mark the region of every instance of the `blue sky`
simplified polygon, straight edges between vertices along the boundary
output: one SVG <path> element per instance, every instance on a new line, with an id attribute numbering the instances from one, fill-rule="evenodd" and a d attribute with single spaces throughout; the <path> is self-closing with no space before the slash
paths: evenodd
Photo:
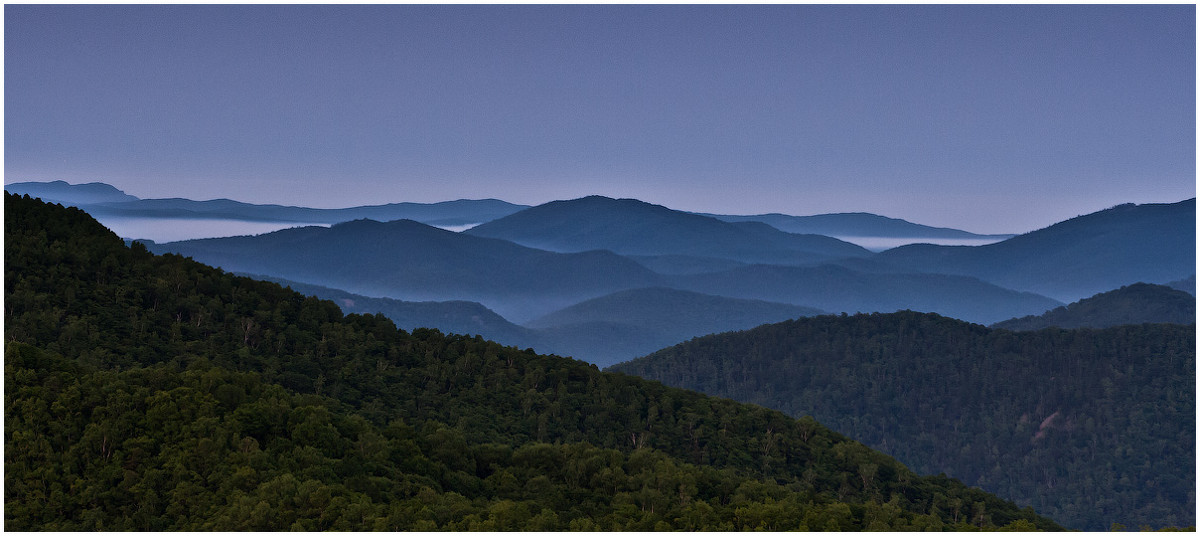
<path id="1" fill-rule="evenodd" d="M 216 198 L 326 207 L 393 202 L 495 197 L 528 205 L 592 194 L 637 198 L 679 209 L 723 213 L 815 213 L 864 211 L 979 232 L 1023 232 L 1123 202 L 1171 202 L 1195 196 L 1195 6 L 1123 6 L 89 6 L 6 5 L 5 14 L 5 180 L 105 181 L 140 197 Z"/>

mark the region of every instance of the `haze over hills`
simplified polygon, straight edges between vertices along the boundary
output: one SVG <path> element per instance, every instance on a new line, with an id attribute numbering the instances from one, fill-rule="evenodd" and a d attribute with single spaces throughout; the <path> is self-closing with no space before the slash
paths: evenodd
<path id="1" fill-rule="evenodd" d="M 991 245 L 975 247 L 908 246 L 873 255 L 863 248 L 827 237 L 787 233 L 760 222 L 732 223 L 634 200 L 591 196 L 528 208 L 461 233 L 450 233 L 412 222 L 349 221 L 330 229 L 291 229 L 260 235 L 153 245 L 155 251 L 176 251 L 235 271 L 268 275 L 363 295 L 413 301 L 475 301 L 517 325 L 586 300 L 636 288 L 661 287 L 729 298 L 760 300 L 835 312 L 888 312 L 909 308 L 986 324 L 1041 313 L 1064 304 L 1051 296 L 1069 296 L 1095 286 L 1095 293 L 1138 281 L 1171 282 L 1194 275 L 1194 201 L 1163 205 L 1125 206 L 1078 218 Z M 861 230 L 883 235 L 883 227 L 908 224 L 857 214 L 806 220 L 811 222 L 856 220 Z M 75 186 L 56 184 L 63 190 L 111 199 L 125 194 L 105 185 Z M 482 237 L 494 235 L 563 252 L 557 253 Z M 605 320 L 597 320 L 609 334 L 620 330 Z M 245 205 L 214 200 L 209 207 Z M 589 344 L 571 348 L 587 354 Z M 644 332 L 639 340 L 654 339 Z"/>
<path id="2" fill-rule="evenodd" d="M 654 256 L 673 255 L 727 259 L 745 263 L 804 264 L 835 258 L 869 256 L 869 252 L 861 247 L 825 236 L 788 234 L 760 222 L 727 223 L 714 218 L 678 211 L 632 199 L 614 199 L 598 196 L 546 203 L 466 230 L 466 234 L 504 239 L 520 244 L 552 251 L 571 252 L 604 249 L 624 255 Z"/>
<path id="3" fill-rule="evenodd" d="M 243 276 L 276 283 L 301 293 L 334 302 L 347 314 L 383 314 L 396 324 L 398 328 L 410 331 L 421 328 L 437 329 L 446 334 L 480 335 L 487 339 L 503 344 L 524 348 L 537 345 L 538 339 L 535 331 L 513 323 L 479 303 L 470 301 L 407 301 L 390 298 L 370 297 L 324 286 L 301 283 L 281 278 L 249 273 L 237 273 Z M 537 347 L 543 353 L 555 353 L 552 349 Z"/>
<path id="4" fill-rule="evenodd" d="M 256 234 L 286 228 L 283 224 L 271 227 L 255 226 L 213 225 L 202 228 L 190 223 L 193 234 L 150 235 L 165 225 L 179 225 L 170 220 L 221 220 L 266 223 L 329 224 L 359 219 L 390 220 L 407 219 L 454 230 L 459 230 L 504 217 L 530 207 L 493 199 L 447 201 L 436 203 L 418 203 L 404 202 L 334 209 L 321 209 L 270 204 L 254 204 L 224 199 L 201 201 L 180 198 L 140 199 L 105 183 L 69 184 L 63 181 L 45 182 L 16 182 L 6 185 L 6 190 L 19 194 L 29 194 L 49 201 L 82 208 L 110 227 L 125 229 L 129 238 L 161 241 Z M 986 240 L 994 240 L 1007 235 L 977 235 L 963 231 L 925 226 L 897 219 L 862 213 L 791 216 L 776 214 L 745 216 L 701 214 L 725 221 L 762 221 L 792 233 L 847 237 L 876 251 L 900 244 L 933 240 L 937 243 Z M 686 273 L 695 269 L 678 256 L 667 255 L 660 258 L 646 258 L 647 265 L 674 273 Z M 152 220 L 166 220 L 156 226 Z M 698 262 L 709 260 L 691 256 Z M 870 245 L 876 242 L 890 246 Z"/>
<path id="5" fill-rule="evenodd" d="M 479 303 L 466 301 L 406 301 L 389 298 L 375 298 L 326 287 L 255 274 L 241 274 L 287 286 L 298 292 L 333 301 L 347 314 L 384 314 L 402 329 L 433 328 L 446 333 L 477 335 L 502 344 L 535 350 L 540 353 L 571 357 L 601 366 L 622 362 L 698 336 L 753 327 L 767 323 L 821 313 L 811 308 L 752 300 L 739 300 L 662 288 L 632 289 L 582 302 L 521 325 L 513 323 Z"/>
<path id="6" fill-rule="evenodd" d="M 1194 275 L 1196 267 L 1196 213 L 1194 198 L 1176 203 L 1166 204 L 1123 205 L 1075 218 L 994 244 L 972 247 L 909 245 L 882 252 L 872 259 L 905 269 L 924 272 L 969 275 L 1007 288 L 1034 292 L 1066 302 L 1074 301 L 1102 292 L 1137 282 L 1165 283 Z"/>
<path id="7" fill-rule="evenodd" d="M 844 213 L 797 216 L 776 213 L 755 215 L 724 215 L 701 213 L 703 215 L 729 222 L 739 222 L 754 221 L 766 223 L 785 232 L 801 234 L 815 234 L 839 237 L 939 238 L 944 239 L 992 239 L 1001 240 L 1015 236 L 1008 234 L 978 234 L 950 228 L 928 226 L 914 223 L 901 219 L 888 217 L 867 213 Z"/>
<path id="8" fill-rule="evenodd" d="M 1195 325 L 1149 324 L 1102 329 L 1017 332 L 994 330 L 935 315 L 903 312 L 842 317 L 818 316 L 768 325 L 746 331 L 702 337 L 609 369 L 780 410 L 796 416 L 809 415 L 839 431 L 893 455 L 920 472 L 940 472 L 1047 512 L 1072 529 L 1106 530 L 1115 522 L 1131 527 L 1195 524 Z"/>
<path id="9" fill-rule="evenodd" d="M 521 246 L 510 242 L 451 232 L 405 219 L 383 223 L 366 219 L 323 227 L 295 228 L 257 236 L 195 240 L 152 245 L 152 251 L 178 253 L 232 271 L 256 273 L 345 290 L 370 296 L 385 296 L 411 301 L 475 300 L 518 323 L 577 302 L 624 289 L 659 285 L 661 276 L 630 260 L 610 252 L 556 253 Z"/>
<path id="10" fill-rule="evenodd" d="M 498 239 L 482 238 L 466 233 L 453 233 L 405 220 L 382 223 L 364 220 L 335 225 L 331 228 L 311 227 L 285 230 L 258 236 L 197 240 L 152 245 L 153 251 L 179 253 L 233 271 L 262 274 L 369 295 L 413 301 L 443 301 L 462 300 L 479 302 L 513 322 L 521 323 L 579 302 L 623 290 L 648 287 L 669 287 L 703 294 L 784 303 L 835 312 L 926 310 L 986 323 L 1042 312 L 1062 304 L 1040 296 L 1007 290 L 971 278 L 938 274 L 901 274 L 860 272 L 837 266 L 799 267 L 756 265 L 707 274 L 669 275 L 656 273 L 631 260 L 603 249 L 574 253 L 555 253 L 526 247 Z"/>
<path id="11" fill-rule="evenodd" d="M 511 214 L 528 207 L 494 199 L 445 201 L 437 203 L 412 203 L 408 202 L 334 209 L 324 209 L 266 204 L 254 204 L 224 199 L 201 201 L 179 198 L 155 199 L 142 199 L 129 195 L 109 185 L 98 182 L 72 186 L 63 181 L 46 182 L 19 182 L 5 185 L 5 190 L 18 194 L 28 194 L 49 201 L 82 208 L 94 216 L 107 217 L 115 216 L 172 219 L 231 219 L 235 220 L 333 224 L 358 219 L 371 219 L 382 221 L 409 219 L 436 226 L 461 226 L 477 224 Z"/>
<path id="12" fill-rule="evenodd" d="M 923 273 L 862 272 L 831 264 L 812 267 L 756 265 L 722 272 L 674 277 L 672 283 L 674 287 L 722 296 L 800 304 L 832 312 L 890 312 L 905 309 L 933 312 L 965 320 L 984 324 L 1043 311 L 1062 303 L 1034 293 L 1013 291 L 972 277 Z M 1011 314 L 1017 310 L 1026 313 Z"/>
<path id="13" fill-rule="evenodd" d="M 821 314 L 820 309 L 756 300 L 733 299 L 667 288 L 643 288 L 623 291 L 579 303 L 530 321 L 526 325 L 544 332 L 558 334 L 561 340 L 558 347 L 567 348 L 566 342 L 584 340 L 588 333 L 599 332 L 605 335 L 599 343 L 586 347 L 577 343 L 575 352 L 567 354 L 604 366 L 627 360 L 694 337 L 714 333 L 744 329 L 782 320 Z M 623 343 L 622 348 L 614 348 L 613 343 Z"/>
<path id="14" fill-rule="evenodd" d="M 1158 323 L 1194 324 L 1196 320 L 1196 297 L 1186 292 L 1161 285 L 1137 283 L 1056 308 L 1041 315 L 1016 318 L 993 324 L 993 328 L 1021 331 L 1055 327 L 1067 329 L 1084 327 L 1101 328 L 1130 324 Z"/>

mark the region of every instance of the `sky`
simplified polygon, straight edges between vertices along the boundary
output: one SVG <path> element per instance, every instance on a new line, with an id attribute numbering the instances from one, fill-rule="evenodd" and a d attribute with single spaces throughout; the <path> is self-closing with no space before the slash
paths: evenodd
<path id="1" fill-rule="evenodd" d="M 681 210 L 729 214 L 867 212 L 982 233 L 1022 233 L 1121 203 L 1172 202 L 1196 196 L 1196 6 L 954 6 L 776 5 L 762 6 L 486 6 L 6 5 L 4 9 L 4 181 L 106 182 L 139 197 L 219 198 L 328 208 L 392 202 L 490 198 L 531 205 L 594 194 L 635 198 Z"/>

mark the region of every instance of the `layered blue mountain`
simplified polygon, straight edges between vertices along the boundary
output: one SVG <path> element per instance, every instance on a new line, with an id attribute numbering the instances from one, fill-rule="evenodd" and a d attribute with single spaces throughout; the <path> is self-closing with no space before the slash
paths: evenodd
<path id="1" fill-rule="evenodd" d="M 760 222 L 724 222 L 718 219 L 674 210 L 633 199 L 615 199 L 599 196 L 590 196 L 584 198 L 546 203 L 469 229 L 466 234 L 507 240 L 530 247 L 562 252 L 574 252 L 602 249 L 633 256 L 678 256 L 734 260 L 740 262 L 797 265 L 844 257 L 867 257 L 871 252 L 858 246 L 825 236 L 786 233 Z"/>
<path id="2" fill-rule="evenodd" d="M 480 302 L 514 322 L 535 317 L 574 303 L 624 289 L 660 285 L 662 276 L 611 252 L 556 253 L 526 247 L 505 241 L 450 232 L 409 220 L 385 222 L 358 220 L 328 227 L 299 227 L 256 236 L 192 240 L 152 245 L 152 251 L 178 253 L 229 271 L 255 273 L 341 289 L 370 296 L 384 296 L 413 301 L 438 301 L 463 300 Z"/>
<path id="3" fill-rule="evenodd" d="M 1047 311 L 1061 303 L 1039 296 L 1008 290 L 967 277 L 932 274 L 869 273 L 832 265 L 811 267 L 752 265 L 711 273 L 688 275 L 667 275 L 654 272 L 633 261 L 606 250 L 591 250 L 577 253 L 558 253 L 526 247 L 508 241 L 450 232 L 406 220 L 385 223 L 362 220 L 331 226 L 295 228 L 257 236 L 195 240 L 153 245 L 153 251 L 180 253 L 231 271 L 254 273 L 331 287 L 369 296 L 388 297 L 410 301 L 475 301 L 483 304 L 511 321 L 521 323 L 582 301 L 624 290 L 651 287 L 665 287 L 730 298 L 760 300 L 814 308 L 830 312 L 889 311 L 911 309 L 941 313 L 974 322 L 988 323 Z M 746 327 L 732 324 L 728 329 Z"/>
<path id="4" fill-rule="evenodd" d="M 1017 331 L 1034 330 L 1052 327 L 1069 329 L 1085 327 L 1092 328 L 1105 328 L 1119 325 L 1155 323 L 1192 324 L 1196 321 L 1196 298 L 1189 293 L 1166 286 L 1142 283 L 1138 283 L 1093 296 L 1046 312 L 1040 315 L 1015 318 L 994 324 L 990 327 Z"/>
<path id="5" fill-rule="evenodd" d="M 789 233 L 806 234 L 815 234 L 840 237 L 865 237 L 955 239 L 1006 239 L 1014 235 L 994 235 L 978 234 L 956 229 L 923 225 L 904 220 L 867 213 L 840 213 L 800 216 L 771 213 L 756 215 L 730 215 L 702 214 L 728 222 L 762 222 Z"/>
<path id="6" fill-rule="evenodd" d="M 557 354 L 561 349 L 572 355 L 603 366 L 630 359 L 701 335 L 752 328 L 764 324 L 823 313 L 814 308 L 774 302 L 728 298 L 667 288 L 643 288 L 622 291 L 576 304 L 526 323 L 550 338 Z"/>
<path id="7" fill-rule="evenodd" d="M 539 340 L 534 331 L 511 322 L 480 303 L 469 301 L 407 301 L 390 298 L 371 297 L 324 286 L 301 283 L 285 279 L 257 274 L 237 273 L 244 276 L 280 284 L 302 294 L 313 296 L 334 302 L 347 314 L 382 314 L 394 322 L 398 328 L 410 331 L 420 328 L 432 328 L 446 333 L 478 335 L 503 344 L 523 348 L 535 346 Z"/>
<path id="8" fill-rule="evenodd" d="M 255 274 L 242 273 L 247 276 L 282 284 L 300 293 L 334 301 L 345 313 L 384 314 L 403 329 L 434 328 L 446 333 L 477 335 L 506 345 L 534 349 L 539 352 L 574 357 L 603 367 L 622 362 L 698 336 L 741 329 L 821 313 L 811 308 L 754 300 L 739 300 L 664 288 L 632 289 L 585 301 L 551 313 L 523 326 L 511 322 L 479 303 L 467 301 L 426 301 L 418 302 L 364 296 L 337 289 Z"/>
<path id="9" fill-rule="evenodd" d="M 1068 302 L 1138 282 L 1163 284 L 1194 275 L 1196 267 L 1196 214 L 1195 198 L 1171 204 L 1127 204 L 1075 218 L 994 244 L 973 247 L 922 245 L 903 246 L 877 254 L 873 259 L 905 270 L 971 276 L 1008 288 L 1033 292 Z"/>
<path id="10" fill-rule="evenodd" d="M 493 199 L 448 201 L 428 204 L 416 203 L 400 203 L 333 209 L 325 209 L 267 204 L 254 204 L 224 199 L 201 201 L 180 198 L 142 199 L 132 196 L 104 183 L 90 183 L 72 186 L 62 180 L 48 183 L 32 182 L 5 184 L 6 191 L 18 194 L 27 194 L 50 201 L 81 208 L 93 215 L 172 219 L 229 219 L 234 220 L 333 224 L 358 219 L 372 219 L 380 221 L 407 219 L 438 226 L 462 226 L 473 225 L 509 215 L 528 207 Z"/>
<path id="11" fill-rule="evenodd" d="M 1033 293 L 1010 290 L 970 277 L 940 274 L 857 271 L 840 265 L 827 264 L 807 267 L 790 266 L 756 265 L 715 273 L 677 276 L 672 279 L 674 287 L 722 296 L 800 304 L 832 312 L 890 312 L 906 309 L 937 313 L 972 322 L 986 324 L 1014 317 L 1040 313 L 1060 305 L 1058 301 Z"/>

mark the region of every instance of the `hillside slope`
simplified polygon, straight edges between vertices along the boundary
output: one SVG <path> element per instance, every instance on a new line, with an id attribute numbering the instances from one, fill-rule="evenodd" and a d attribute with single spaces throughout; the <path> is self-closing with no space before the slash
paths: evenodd
<path id="1" fill-rule="evenodd" d="M 839 431 L 893 455 L 920 472 L 940 472 L 1025 503 L 1075 529 L 1106 530 L 1115 522 L 1130 526 L 1192 526 L 1195 522 L 1195 325 L 1138 325 L 1095 330 L 1016 332 L 994 330 L 935 315 L 905 312 L 890 314 L 812 317 L 693 340 L 610 369 L 781 410 L 793 415 L 809 415 Z"/>
<path id="2" fill-rule="evenodd" d="M 11 530 L 750 530 L 911 530 L 953 528 L 1059 529 L 1058 524 L 945 477 L 918 477 L 899 463 L 808 420 L 596 369 L 584 363 L 505 348 L 483 340 L 420 330 L 408 334 L 380 316 L 342 315 L 336 305 L 262 282 L 236 277 L 175 255 L 154 256 L 136 243 L 131 248 L 82 212 L 7 195 L 5 199 L 5 528 Z"/>
<path id="3" fill-rule="evenodd" d="M 1081 327 L 1102 328 L 1128 324 L 1159 323 L 1192 324 L 1196 322 L 1196 298 L 1186 292 L 1161 285 L 1137 283 L 1056 308 L 1040 315 L 1016 318 L 993 324 L 992 328 L 1022 331 L 1055 327 L 1068 329 Z"/>

